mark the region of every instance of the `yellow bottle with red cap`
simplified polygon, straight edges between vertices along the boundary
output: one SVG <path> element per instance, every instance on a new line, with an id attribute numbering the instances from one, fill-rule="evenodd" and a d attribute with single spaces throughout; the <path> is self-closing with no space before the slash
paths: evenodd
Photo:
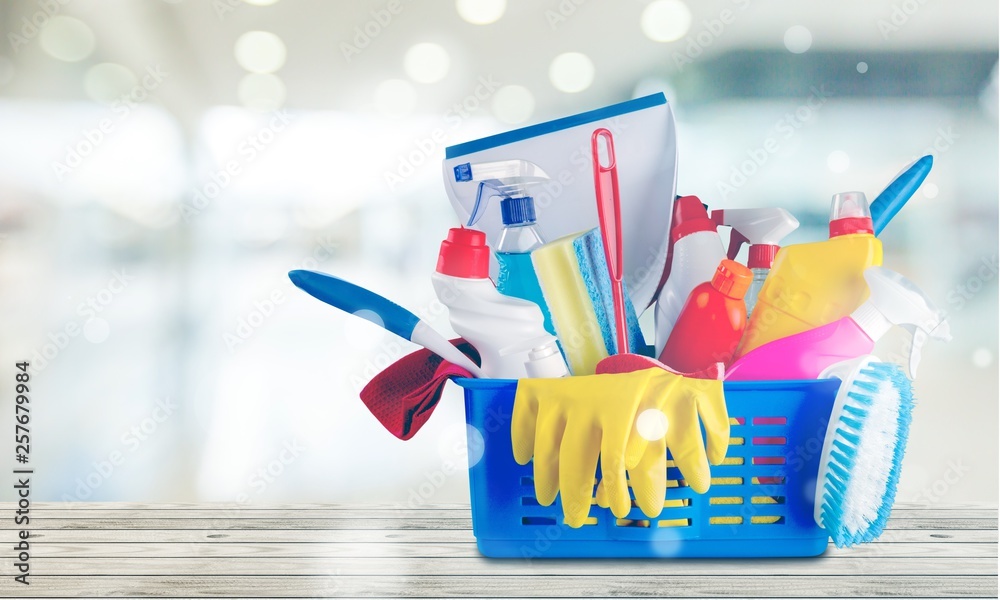
<path id="1" fill-rule="evenodd" d="M 868 288 L 863 275 L 868 267 L 882 265 L 883 255 L 881 243 L 874 235 L 868 202 L 863 192 L 846 192 L 834 195 L 831 208 L 830 239 L 820 242 L 792 245 L 781 248 L 761 289 L 743 339 L 735 355 L 737 359 L 763 344 L 834 322 L 850 314 L 868 298 Z"/>

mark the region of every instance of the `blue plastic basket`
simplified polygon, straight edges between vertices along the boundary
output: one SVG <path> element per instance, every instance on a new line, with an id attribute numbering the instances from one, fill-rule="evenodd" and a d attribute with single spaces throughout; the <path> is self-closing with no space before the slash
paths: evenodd
<path id="1" fill-rule="evenodd" d="M 622 520 L 593 503 L 588 524 L 575 530 L 563 524 L 560 500 L 545 508 L 535 500 L 531 465 L 519 466 L 513 458 L 509 428 L 517 382 L 509 380 L 458 379 L 464 389 L 467 421 L 483 435 L 483 457 L 469 470 L 473 527 L 479 549 L 485 556 L 534 558 L 579 557 L 753 557 L 816 556 L 826 551 L 828 535 L 813 519 L 814 493 L 824 437 L 839 384 L 836 380 L 725 383 L 725 394 L 731 422 L 731 438 L 726 463 L 712 468 L 712 486 L 706 494 L 698 494 L 686 487 L 677 468 L 669 467 L 665 507 L 657 519 L 650 519 L 636 507 Z"/>

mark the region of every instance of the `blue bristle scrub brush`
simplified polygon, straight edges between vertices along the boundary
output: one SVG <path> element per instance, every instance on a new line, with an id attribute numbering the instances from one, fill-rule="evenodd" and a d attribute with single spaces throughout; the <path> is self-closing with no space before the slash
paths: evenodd
<path id="1" fill-rule="evenodd" d="M 832 365 L 820 378 L 838 377 L 842 380 L 825 439 L 817 483 L 814 515 L 816 522 L 827 530 L 837 547 L 848 547 L 876 539 L 883 531 L 893 506 L 912 416 L 913 401 L 912 384 L 898 365 L 876 361 L 876 357 L 870 355 Z"/>

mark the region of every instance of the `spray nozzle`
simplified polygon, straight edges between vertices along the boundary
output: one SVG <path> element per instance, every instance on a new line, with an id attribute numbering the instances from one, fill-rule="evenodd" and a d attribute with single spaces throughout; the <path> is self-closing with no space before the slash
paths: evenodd
<path id="1" fill-rule="evenodd" d="M 504 225 L 530 223 L 535 221 L 534 201 L 528 194 L 528 188 L 550 179 L 541 167 L 529 161 L 514 159 L 510 160 L 482 163 L 464 163 L 454 167 L 455 181 L 460 182 L 479 182 L 476 201 L 466 226 L 471 226 L 480 220 L 493 197 L 500 197 Z"/>
<path id="2" fill-rule="evenodd" d="M 718 225 L 728 226 L 732 228 L 729 247 L 727 255 L 730 260 L 734 260 L 744 243 L 751 244 L 751 254 L 747 266 L 751 268 L 770 268 L 772 262 L 780 241 L 799 226 L 799 221 L 784 208 L 766 208 L 736 209 L 714 210 L 710 218 Z"/>
<path id="3" fill-rule="evenodd" d="M 901 326 L 909 332 L 912 339 L 907 367 L 910 378 L 915 378 L 923 344 L 930 338 L 949 342 L 951 338 L 949 326 L 944 313 L 936 308 L 924 292 L 912 282 L 900 274 L 884 267 L 874 266 L 865 270 L 864 276 L 870 290 L 870 298 L 850 316 L 874 342 L 894 325 Z"/>

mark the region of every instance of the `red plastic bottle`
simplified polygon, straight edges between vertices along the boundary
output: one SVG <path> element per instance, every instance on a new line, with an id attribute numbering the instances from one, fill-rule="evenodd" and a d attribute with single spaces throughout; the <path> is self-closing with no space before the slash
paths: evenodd
<path id="1" fill-rule="evenodd" d="M 729 365 L 745 330 L 747 319 L 744 297 L 754 277 L 750 269 L 734 261 L 726 259 L 721 261 L 711 281 L 700 284 L 692 290 L 658 359 L 676 371 L 687 373 L 701 371 L 721 362 Z"/>

